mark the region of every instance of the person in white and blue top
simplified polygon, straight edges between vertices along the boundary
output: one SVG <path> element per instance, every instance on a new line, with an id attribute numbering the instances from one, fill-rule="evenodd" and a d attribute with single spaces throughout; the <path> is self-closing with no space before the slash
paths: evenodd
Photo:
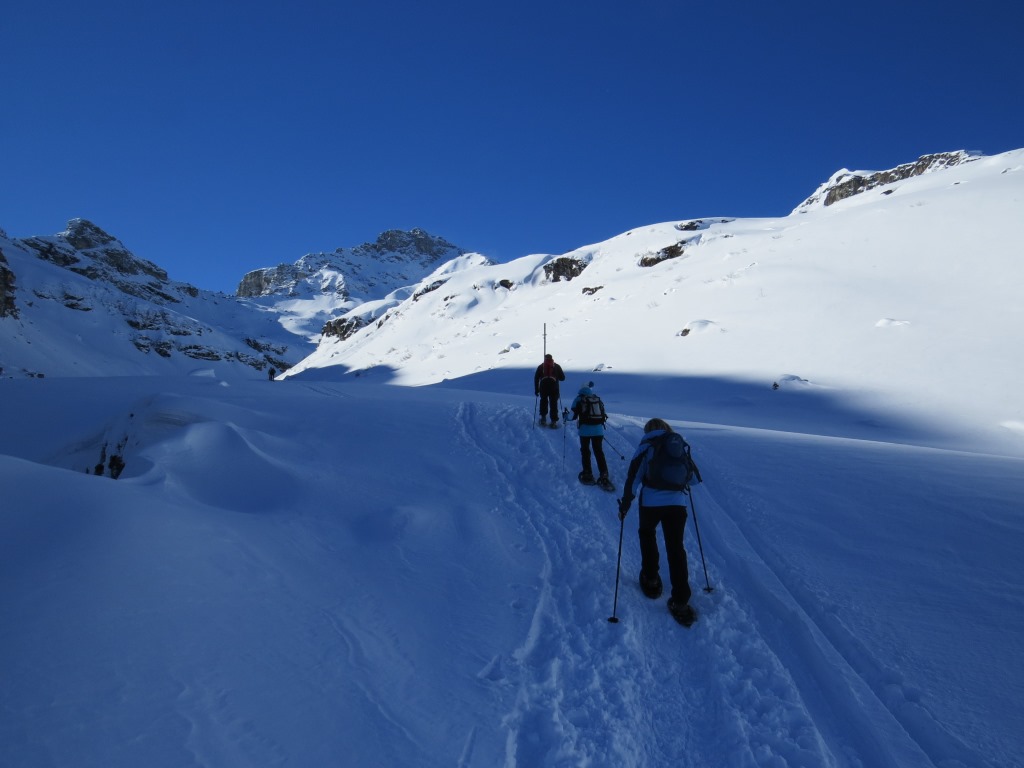
<path id="1" fill-rule="evenodd" d="M 677 619 L 687 624 L 691 623 L 696 615 L 689 603 L 691 597 L 686 554 L 683 541 L 687 512 L 686 506 L 687 494 L 685 490 L 671 490 L 650 487 L 644 483 L 648 466 L 660 438 L 673 429 L 662 419 L 654 418 L 645 423 L 644 435 L 631 460 L 619 507 L 619 519 L 624 520 L 634 497 L 639 496 L 639 527 L 638 532 L 641 554 L 641 569 L 639 577 L 641 589 L 647 598 L 656 599 L 662 594 L 663 585 L 659 572 L 659 554 L 656 528 L 661 524 L 672 589 L 667 608 Z"/>
<path id="2" fill-rule="evenodd" d="M 607 464 L 603 449 L 603 441 L 605 430 L 604 423 L 607 417 L 603 413 L 603 403 L 600 407 L 601 415 L 591 415 L 585 404 L 588 398 L 593 398 L 599 403 L 601 398 L 595 398 L 591 383 L 581 387 L 571 405 L 571 420 L 577 421 L 582 465 L 582 470 L 579 475 L 579 480 L 585 484 L 596 484 L 612 491 Z M 599 475 L 595 481 L 592 469 L 591 451 L 596 461 Z"/>

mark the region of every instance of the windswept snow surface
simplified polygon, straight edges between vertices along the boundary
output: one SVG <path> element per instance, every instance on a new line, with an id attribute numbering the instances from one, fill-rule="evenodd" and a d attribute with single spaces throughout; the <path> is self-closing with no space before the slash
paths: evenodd
<path id="1" fill-rule="evenodd" d="M 578 444 L 574 432 L 535 428 L 530 387 L 532 369 L 508 369 L 438 387 L 388 387 L 382 371 L 340 382 L 296 378 L 283 382 L 228 382 L 214 377 L 0 380 L 0 616 L 0 740 L 3 765 L 138 768 L 197 766 L 805 766 L 991 768 L 1021 765 L 1020 703 L 1024 696 L 1024 577 L 1022 573 L 1024 460 L 923 447 L 920 427 L 832 402 L 794 380 L 762 401 L 727 381 L 707 383 L 736 403 L 746 394 L 746 425 L 715 423 L 716 405 L 658 398 L 659 386 L 685 389 L 687 382 L 611 376 L 597 382 L 612 412 L 606 452 L 618 487 L 647 417 L 666 416 L 689 437 L 706 482 L 695 489 L 686 540 L 699 622 L 687 631 L 639 592 L 635 508 L 620 528 L 613 495 L 577 484 Z M 89 475 L 104 446 L 126 460 L 120 480 Z M 623 538 L 616 624 L 611 623 L 620 532 Z"/>

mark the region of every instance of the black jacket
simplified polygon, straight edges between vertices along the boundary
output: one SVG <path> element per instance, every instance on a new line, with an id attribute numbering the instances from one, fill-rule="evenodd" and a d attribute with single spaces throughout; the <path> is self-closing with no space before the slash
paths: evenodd
<path id="1" fill-rule="evenodd" d="M 543 363 L 537 367 L 534 379 L 535 391 L 535 395 L 543 394 L 547 396 L 559 394 L 559 382 L 565 380 L 565 375 L 560 365 L 552 362 L 550 375 L 545 376 L 545 364 Z"/>

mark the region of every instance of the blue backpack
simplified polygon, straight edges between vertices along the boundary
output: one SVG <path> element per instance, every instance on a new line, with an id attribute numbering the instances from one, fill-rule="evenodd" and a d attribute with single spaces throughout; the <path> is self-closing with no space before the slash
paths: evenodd
<path id="1" fill-rule="evenodd" d="M 688 490 L 689 485 L 694 476 L 700 481 L 699 473 L 691 457 L 690 446 L 678 432 L 667 432 L 651 441 L 653 453 L 648 461 L 643 484 L 651 489 L 681 491 Z"/>

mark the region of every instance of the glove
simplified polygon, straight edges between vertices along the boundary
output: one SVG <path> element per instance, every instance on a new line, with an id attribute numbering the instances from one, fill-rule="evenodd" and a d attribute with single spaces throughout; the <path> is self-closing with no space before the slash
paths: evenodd
<path id="1" fill-rule="evenodd" d="M 620 520 L 624 520 L 631 505 L 632 497 L 628 496 L 623 496 L 619 501 L 618 511 Z"/>
<path id="2" fill-rule="evenodd" d="M 573 420 L 570 417 L 569 411 L 567 408 L 563 408 L 562 413 L 563 419 L 568 420 Z"/>

